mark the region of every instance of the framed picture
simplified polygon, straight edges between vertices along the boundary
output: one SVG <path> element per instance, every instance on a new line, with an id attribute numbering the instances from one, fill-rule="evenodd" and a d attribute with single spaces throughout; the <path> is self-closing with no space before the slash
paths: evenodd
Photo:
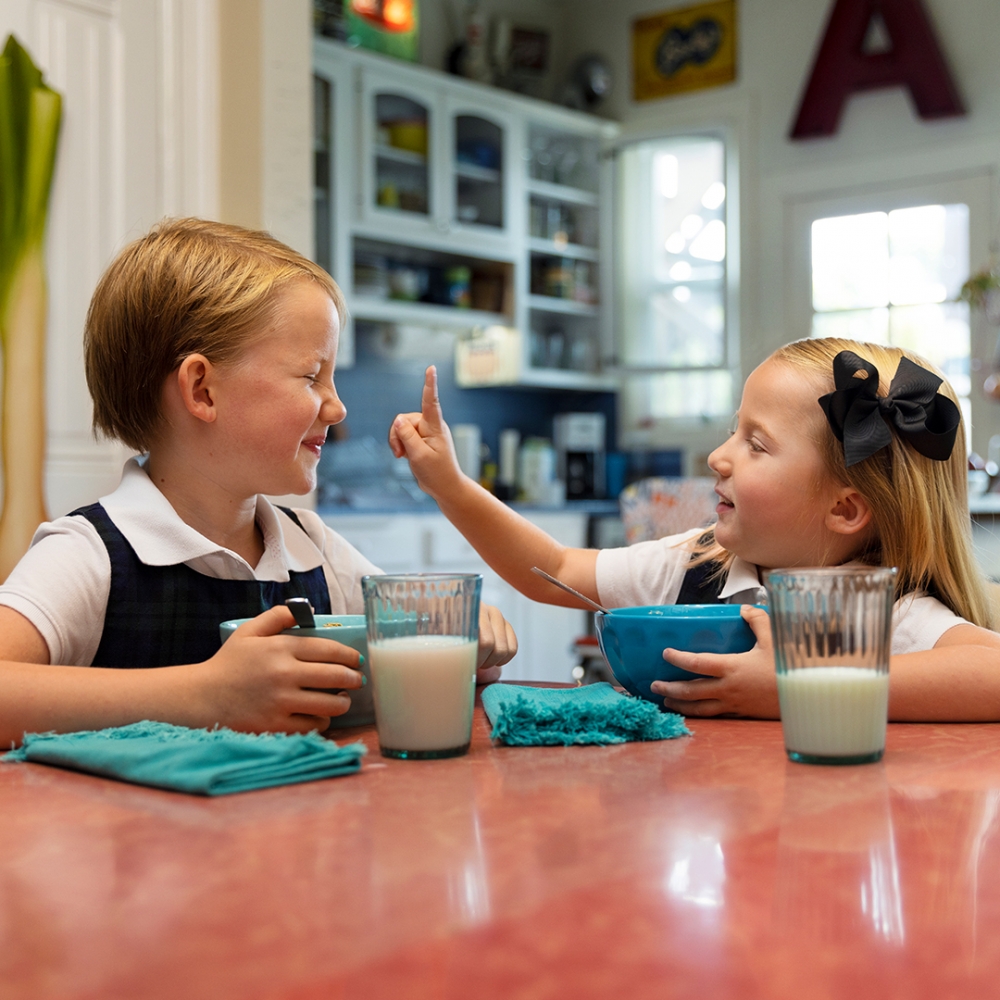
<path id="1" fill-rule="evenodd" d="M 418 0 L 343 0 L 344 6 L 346 35 L 349 43 L 413 62 L 419 59 L 419 11 Z"/>
<path id="2" fill-rule="evenodd" d="M 633 61 L 633 96 L 636 101 L 648 100 L 683 92 L 721 85 L 736 79 L 736 0 L 716 0 L 687 8 L 671 10 L 637 19 L 633 23 L 632 37 Z"/>
<path id="3" fill-rule="evenodd" d="M 547 72 L 549 59 L 549 35 L 546 31 L 517 27 L 511 29 L 510 42 L 510 68 L 515 71 L 525 71 L 541 74 Z"/>

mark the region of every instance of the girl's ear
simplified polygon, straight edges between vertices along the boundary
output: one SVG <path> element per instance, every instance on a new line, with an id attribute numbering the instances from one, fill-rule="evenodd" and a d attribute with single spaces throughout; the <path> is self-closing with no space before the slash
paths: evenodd
<path id="1" fill-rule="evenodd" d="M 845 488 L 837 496 L 835 502 L 826 516 L 826 525 L 829 530 L 844 535 L 855 535 L 868 527 L 872 519 L 872 512 L 870 506 L 863 496 L 853 489 Z"/>
<path id="2" fill-rule="evenodd" d="M 207 358 L 199 354 L 193 354 L 186 357 L 181 363 L 176 373 L 176 382 L 178 391 L 184 406 L 193 417 L 206 423 L 213 423 L 218 415 L 213 394 L 214 366 Z"/>

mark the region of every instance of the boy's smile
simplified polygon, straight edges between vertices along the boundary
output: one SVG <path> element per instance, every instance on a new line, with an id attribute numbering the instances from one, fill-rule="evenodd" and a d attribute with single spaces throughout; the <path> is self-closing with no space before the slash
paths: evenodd
<path id="1" fill-rule="evenodd" d="M 818 389 L 786 365 L 767 360 L 747 379 L 734 433 L 709 456 L 709 464 L 718 477 L 715 491 L 719 497 L 715 536 L 720 545 L 749 562 L 765 568 L 829 564 L 849 557 L 849 552 L 841 552 L 845 539 L 827 528 L 826 516 L 835 504 L 839 484 L 833 481 L 825 468 L 817 443 L 823 414 L 817 402 Z"/>

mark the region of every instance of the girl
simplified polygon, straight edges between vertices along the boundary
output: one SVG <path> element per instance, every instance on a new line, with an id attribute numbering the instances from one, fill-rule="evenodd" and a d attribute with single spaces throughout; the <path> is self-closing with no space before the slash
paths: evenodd
<path id="1" fill-rule="evenodd" d="M 839 565 L 852 562 L 899 567 L 889 713 L 896 720 L 1000 720 L 1000 635 L 995 634 L 983 580 L 972 558 L 966 490 L 966 449 L 954 392 L 921 358 L 899 349 L 836 339 L 797 341 L 778 350 L 748 377 L 732 434 L 708 459 L 717 478 L 718 520 L 714 526 L 621 549 L 597 550 L 564 548 L 459 473 L 437 398 L 435 373 L 428 369 L 420 413 L 399 414 L 389 432 L 394 453 L 407 456 L 421 486 L 499 574 L 532 599 L 571 606 L 573 600 L 529 571 L 535 564 L 606 606 L 727 601 L 749 605 L 759 599 L 764 570 L 782 567 Z M 653 685 L 668 708 L 691 716 L 732 715 L 778 718 L 779 710 L 769 623 L 766 612 L 747 606 L 742 613 L 758 639 L 753 651 L 735 655 L 693 654 L 667 648 L 664 658 L 705 678 Z"/>
<path id="2" fill-rule="evenodd" d="M 321 268 L 264 233 L 192 218 L 164 223 L 120 253 L 97 286 L 86 321 L 85 358 L 96 428 L 147 457 L 127 463 L 120 487 L 101 501 L 38 528 L 31 548 L 0 589 L 0 746 L 18 742 L 25 731 L 91 729 L 150 719 L 199 727 L 219 724 L 249 731 L 322 729 L 351 705 L 347 697 L 327 689 L 355 689 L 362 684 L 357 651 L 333 641 L 279 635 L 295 623 L 283 602 L 288 596 L 306 596 L 320 613 L 361 613 L 360 577 L 379 571 L 310 511 L 278 509 L 261 494 L 307 494 L 315 485 L 320 451 L 328 429 L 347 415 L 332 381 L 344 301 L 337 286 Z M 495 609 L 483 608 L 478 679 L 492 680 L 517 648 L 512 631 Z M 226 619 L 255 616 L 220 648 L 217 625 Z"/>

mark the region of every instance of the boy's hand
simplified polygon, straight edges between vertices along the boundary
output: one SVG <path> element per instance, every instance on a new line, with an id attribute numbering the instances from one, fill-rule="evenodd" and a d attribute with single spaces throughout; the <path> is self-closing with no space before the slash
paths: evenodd
<path id="1" fill-rule="evenodd" d="M 754 632 L 757 643 L 751 651 L 738 654 L 717 654 L 693 653 L 670 649 L 663 650 L 664 660 L 692 672 L 707 675 L 704 679 L 681 681 L 656 681 L 651 686 L 652 693 L 663 696 L 666 708 L 687 716 L 699 717 L 724 715 L 774 719 L 780 718 L 771 629 L 767 611 L 748 605 L 742 607 L 741 613 Z"/>
<path id="2" fill-rule="evenodd" d="M 201 691 L 208 716 L 206 723 L 224 725 L 234 729 L 253 732 L 279 731 L 294 732 L 323 731 L 329 726 L 330 717 L 343 714 L 350 706 L 350 699 L 344 694 L 331 694 L 327 689 L 355 689 L 361 687 L 360 654 L 352 648 L 332 640 L 278 634 L 295 624 L 291 611 L 286 606 L 276 606 L 239 627 L 212 658 L 199 666 L 205 669 L 205 686 Z"/>
<path id="3" fill-rule="evenodd" d="M 462 474 L 458 464 L 450 430 L 443 418 L 438 393 L 436 368 L 432 365 L 426 369 L 420 412 L 400 414 L 394 419 L 389 432 L 389 444 L 396 458 L 406 457 L 421 489 L 435 499 L 441 496 L 461 478 Z"/>
<path id="4" fill-rule="evenodd" d="M 480 612 L 479 647 L 477 666 L 477 684 L 486 684 L 494 682 L 500 678 L 502 665 L 512 659 L 516 654 L 518 647 L 516 636 L 512 628 L 497 608 L 481 603 Z"/>

